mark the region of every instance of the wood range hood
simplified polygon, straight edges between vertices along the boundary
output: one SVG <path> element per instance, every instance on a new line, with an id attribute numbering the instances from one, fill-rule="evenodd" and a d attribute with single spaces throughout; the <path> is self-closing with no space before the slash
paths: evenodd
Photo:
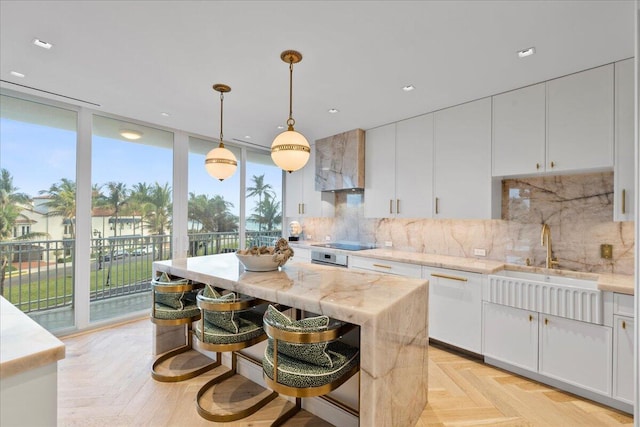
<path id="1" fill-rule="evenodd" d="M 365 176 L 364 172 L 365 160 L 365 131 L 361 129 L 353 130 L 317 140 L 315 144 L 315 191 L 364 191 Z"/>

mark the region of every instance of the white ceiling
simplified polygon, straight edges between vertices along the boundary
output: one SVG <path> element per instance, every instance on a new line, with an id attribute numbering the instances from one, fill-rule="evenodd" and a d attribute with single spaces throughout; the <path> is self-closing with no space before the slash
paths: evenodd
<path id="1" fill-rule="evenodd" d="M 233 91 L 225 96 L 224 140 L 245 140 L 268 147 L 288 116 L 288 65 L 280 60 L 280 53 L 288 48 L 301 51 L 304 61 L 294 66 L 294 115 L 297 129 L 311 141 L 355 128 L 366 129 L 633 56 L 635 2 L 631 0 L 539 1 L 98 1 L 0 1 L 0 62 L 2 87 L 70 102 L 45 91 L 101 105 L 78 103 L 99 110 L 212 138 L 219 135 L 219 94 L 210 87 L 216 82 L 230 85 Z M 536 55 L 519 60 L 516 51 L 535 45 Z M 54 44 L 50 51 L 32 45 L 34 37 Z M 407 83 L 417 87 L 412 93 L 400 90 Z M 11 71 L 22 72 L 26 78 L 13 77 Z M 328 114 L 329 108 L 338 108 L 339 114 Z"/>

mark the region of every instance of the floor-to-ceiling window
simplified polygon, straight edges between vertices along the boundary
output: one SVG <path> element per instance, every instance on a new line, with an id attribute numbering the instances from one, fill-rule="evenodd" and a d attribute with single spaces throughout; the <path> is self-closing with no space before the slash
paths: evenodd
<path id="1" fill-rule="evenodd" d="M 247 151 L 246 172 L 246 199 L 245 210 L 247 241 L 247 246 L 260 246 L 264 245 L 271 246 L 276 239 L 282 235 L 283 194 L 282 189 L 282 170 L 274 164 L 268 152 Z"/>
<path id="2" fill-rule="evenodd" d="M 232 176 L 222 181 L 210 176 L 205 169 L 205 156 L 211 149 L 218 147 L 216 143 L 191 136 L 189 140 L 188 175 L 188 219 L 189 241 L 189 256 L 199 256 L 238 250 L 239 244 L 240 184 L 243 171 L 241 163 L 241 150 L 236 147 L 224 145 L 233 152 L 238 161 L 238 168 Z"/>
<path id="3" fill-rule="evenodd" d="M 0 99 L 0 256 L 0 293 L 20 309 L 51 330 L 70 328 L 74 325 L 73 295 L 75 290 L 74 267 L 76 188 L 76 176 L 77 112 L 71 109 L 60 108 L 10 96 L 2 95 Z"/>
<path id="4" fill-rule="evenodd" d="M 93 115 L 92 155 L 92 244 L 90 298 L 90 318 L 92 322 L 123 316 L 149 307 L 149 282 L 152 277 L 152 261 L 171 258 L 172 186 L 173 162 L 173 133 L 167 131 L 108 117 Z"/>

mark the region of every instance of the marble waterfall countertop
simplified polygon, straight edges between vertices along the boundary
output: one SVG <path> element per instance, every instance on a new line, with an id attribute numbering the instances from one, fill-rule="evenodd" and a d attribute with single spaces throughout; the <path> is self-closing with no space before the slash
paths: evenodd
<path id="1" fill-rule="evenodd" d="M 58 339 L 4 298 L 0 296 L 0 380 L 37 368 L 57 362 L 65 357 L 65 345 Z"/>
<path id="2" fill-rule="evenodd" d="M 167 272 L 172 275 L 217 286 L 266 300 L 325 315 L 360 326 L 360 426 L 415 426 L 427 402 L 428 296 L 428 280 L 361 272 L 338 267 L 319 265 L 291 260 L 278 271 L 264 272 L 245 272 L 236 255 L 232 253 L 154 262 L 154 272 Z"/>
<path id="3" fill-rule="evenodd" d="M 633 276 L 617 274 L 591 273 L 557 269 L 546 269 L 546 268 L 504 263 L 499 261 L 474 258 L 412 252 L 390 249 L 380 248 L 356 251 L 350 251 L 322 248 L 324 250 L 329 250 L 353 256 L 371 258 L 415 264 L 439 268 L 445 268 L 483 274 L 492 274 L 504 269 L 559 276 L 579 278 L 597 281 L 599 290 L 634 295 L 634 280 Z M 292 249 L 297 247 L 315 249 L 316 242 L 290 242 Z"/>

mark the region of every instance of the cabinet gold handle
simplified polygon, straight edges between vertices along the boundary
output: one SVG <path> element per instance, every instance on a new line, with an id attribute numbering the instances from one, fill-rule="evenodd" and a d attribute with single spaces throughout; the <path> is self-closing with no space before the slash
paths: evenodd
<path id="1" fill-rule="evenodd" d="M 626 321 L 623 320 L 622 323 L 622 329 L 626 329 Z"/>
<path id="2" fill-rule="evenodd" d="M 400 212 L 400 203 L 399 199 L 396 199 L 396 213 L 399 214 Z"/>
<path id="3" fill-rule="evenodd" d="M 553 168 L 555 167 L 555 162 L 551 161 L 550 165 L 552 169 Z"/>
<path id="4" fill-rule="evenodd" d="M 439 214 L 439 199 L 437 196 L 435 199 L 435 213 L 438 214 Z"/>
<path id="5" fill-rule="evenodd" d="M 530 313 L 529 317 L 529 321 L 532 322 L 533 321 L 533 317 Z"/>
<path id="6" fill-rule="evenodd" d="M 469 280 L 467 278 L 449 275 L 436 273 L 431 273 L 431 276 L 434 277 L 447 279 L 465 282 Z"/>
<path id="7" fill-rule="evenodd" d="M 626 214 L 626 191 L 624 188 L 622 191 L 622 195 L 621 206 L 622 214 Z"/>
<path id="8" fill-rule="evenodd" d="M 546 326 L 547 324 L 548 326 L 549 321 L 548 318 L 545 318 L 544 322 Z"/>
<path id="9" fill-rule="evenodd" d="M 298 203 L 298 214 L 301 214 L 301 205 L 302 204 Z"/>
<path id="10" fill-rule="evenodd" d="M 536 163 L 536 169 L 539 170 L 540 168 L 540 164 L 538 163 Z"/>
<path id="11" fill-rule="evenodd" d="M 376 267 L 380 268 L 391 269 L 392 267 L 387 265 L 377 264 L 374 263 L 373 266 Z"/>
<path id="12" fill-rule="evenodd" d="M 392 214 L 393 212 L 393 201 L 394 200 L 390 199 L 389 204 L 389 213 Z"/>
<path id="13" fill-rule="evenodd" d="M 300 204 L 302 205 L 302 214 L 305 214 L 305 205 L 304 203 Z"/>

